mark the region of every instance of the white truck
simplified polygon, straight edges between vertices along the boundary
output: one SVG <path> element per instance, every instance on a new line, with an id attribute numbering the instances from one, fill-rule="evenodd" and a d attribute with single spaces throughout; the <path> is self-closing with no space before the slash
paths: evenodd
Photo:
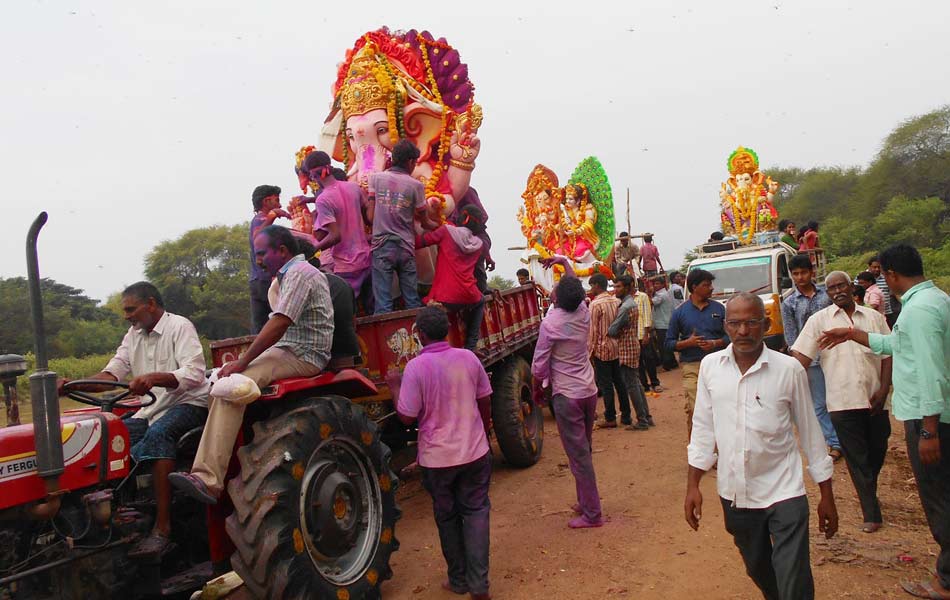
<path id="1" fill-rule="evenodd" d="M 781 311 L 781 303 L 794 289 L 788 265 L 790 258 L 798 254 L 797 250 L 778 240 L 765 238 L 755 245 L 739 246 L 733 241 L 707 243 L 699 247 L 699 254 L 689 265 L 688 271 L 699 268 L 710 272 L 715 276 L 713 298 L 723 303 L 736 293 L 747 292 L 758 294 L 763 300 L 771 324 L 765 338 L 766 343 L 771 349 L 780 350 L 786 346 Z M 825 268 L 823 252 L 815 249 L 813 259 L 818 271 L 818 282 L 823 281 Z"/>

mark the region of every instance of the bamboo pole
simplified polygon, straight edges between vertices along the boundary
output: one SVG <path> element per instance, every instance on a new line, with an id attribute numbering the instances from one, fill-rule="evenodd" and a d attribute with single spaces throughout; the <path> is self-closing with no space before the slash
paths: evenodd
<path id="1" fill-rule="evenodd" d="M 628 186 L 626 192 L 626 212 L 627 232 L 632 233 L 631 227 L 630 214 L 630 190 Z"/>

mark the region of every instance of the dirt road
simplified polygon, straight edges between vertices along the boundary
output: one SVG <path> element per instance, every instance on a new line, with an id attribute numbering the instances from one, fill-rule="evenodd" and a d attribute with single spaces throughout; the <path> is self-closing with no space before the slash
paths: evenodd
<path id="1" fill-rule="evenodd" d="M 657 426 L 649 431 L 599 430 L 594 433 L 595 466 L 608 524 L 601 529 L 568 530 L 569 508 L 574 499 L 574 485 L 553 419 L 547 414 L 543 455 L 539 463 L 525 471 L 508 468 L 495 447 L 495 472 L 492 480 L 491 579 L 493 597 L 499 600 L 554 600 L 606 598 L 667 599 L 691 598 L 718 599 L 761 598 L 745 573 L 738 552 L 724 529 L 713 476 L 703 478 L 704 514 L 700 530 L 694 533 L 684 521 L 682 505 L 686 478 L 686 430 L 678 371 L 660 374 L 667 391 L 649 401 Z M 927 529 L 903 446 L 903 428 L 896 421 L 880 485 L 885 528 L 871 535 L 860 532 L 861 512 L 843 460 L 836 465 L 834 486 L 841 523 L 838 535 L 830 541 L 819 534 L 814 513 L 818 487 L 807 482 L 812 516 L 812 560 L 818 598 L 910 598 L 898 586 L 899 579 L 926 577 L 934 562 L 936 547 Z M 384 599 L 440 599 L 459 598 L 440 589 L 444 568 L 429 498 L 415 474 L 405 479 L 400 492 L 404 514 L 396 532 L 402 546 L 393 559 L 394 578 L 382 585 Z"/>

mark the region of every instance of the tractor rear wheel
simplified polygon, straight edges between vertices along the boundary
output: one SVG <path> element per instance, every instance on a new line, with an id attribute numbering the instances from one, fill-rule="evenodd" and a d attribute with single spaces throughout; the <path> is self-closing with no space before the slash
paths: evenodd
<path id="1" fill-rule="evenodd" d="M 499 445 L 507 461 L 513 466 L 521 468 L 532 466 L 540 459 L 543 443 L 543 414 L 541 408 L 534 403 L 532 397 L 532 378 L 530 366 L 525 359 L 515 354 L 499 366 L 492 375 L 492 419 L 494 431 Z"/>
<path id="2" fill-rule="evenodd" d="M 393 531 L 400 514 L 394 498 L 398 481 L 389 466 L 390 450 L 379 440 L 378 430 L 362 409 L 340 396 L 326 396 L 305 401 L 303 405 L 254 426 L 254 441 L 239 450 L 240 474 L 227 486 L 235 508 L 225 526 L 237 549 L 231 563 L 254 598 L 281 599 L 342 598 L 378 598 L 380 583 L 392 575 L 389 563 L 391 553 L 399 548 Z"/>

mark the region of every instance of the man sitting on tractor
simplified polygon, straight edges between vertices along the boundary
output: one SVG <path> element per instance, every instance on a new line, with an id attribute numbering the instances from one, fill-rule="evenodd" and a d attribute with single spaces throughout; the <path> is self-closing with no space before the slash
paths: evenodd
<path id="1" fill-rule="evenodd" d="M 205 377 L 206 365 L 201 344 L 194 326 L 188 319 L 165 311 L 160 293 L 152 284 L 144 281 L 133 284 L 123 291 L 121 301 L 125 317 L 131 326 L 113 357 L 102 371 L 88 378 L 109 381 L 120 381 L 131 375 L 129 391 L 141 396 L 152 390 L 156 398 L 154 403 L 139 410 L 124 420 L 129 432 L 131 445 L 130 454 L 136 462 L 152 462 L 153 483 L 157 508 L 154 526 L 150 535 L 139 542 L 128 556 L 160 556 L 168 546 L 171 529 L 171 489 L 168 478 L 174 467 L 178 442 L 185 433 L 203 424 L 208 415 L 207 402 L 209 387 Z M 61 378 L 58 392 L 63 395 L 63 385 L 69 381 Z M 78 388 L 95 391 L 95 383 Z"/>
<path id="2" fill-rule="evenodd" d="M 322 371 L 328 363 L 334 330 L 334 315 L 326 276 L 307 262 L 291 232 L 284 227 L 272 225 L 260 231 L 254 239 L 256 261 L 273 277 L 278 277 L 279 295 L 269 319 L 246 352 L 238 360 L 225 364 L 218 373 L 218 382 L 234 374 L 242 374 L 254 382 L 259 388 L 239 398 L 230 398 L 213 394 L 210 411 L 191 473 L 172 473 L 170 479 L 174 485 L 195 499 L 213 505 L 223 489 L 226 472 L 247 405 L 260 397 L 260 389 L 279 379 L 314 376 Z"/>

